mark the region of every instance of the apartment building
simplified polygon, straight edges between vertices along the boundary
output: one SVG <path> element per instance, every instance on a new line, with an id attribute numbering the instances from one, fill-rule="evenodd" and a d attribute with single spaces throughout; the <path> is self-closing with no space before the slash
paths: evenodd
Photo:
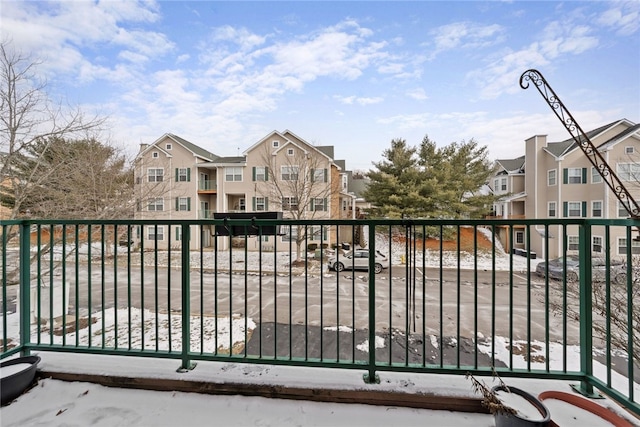
<path id="1" fill-rule="evenodd" d="M 295 219 L 323 219 L 352 218 L 355 212 L 355 196 L 349 193 L 344 160 L 334 160 L 334 146 L 315 146 L 287 130 L 283 132 L 273 131 L 252 145 L 239 156 L 219 156 L 173 134 L 166 134 L 151 144 L 143 144 L 135 161 L 135 183 L 138 202 L 135 219 L 180 220 L 190 219 L 205 220 L 220 217 L 232 217 L 238 213 L 279 212 L 282 218 Z M 140 230 L 137 237 L 147 248 L 156 245 L 162 249 L 181 246 L 180 228 L 159 225 Z M 198 229 L 192 230 L 191 249 L 210 248 L 227 249 L 238 238 L 216 237 L 214 227 L 205 224 L 203 233 Z M 277 248 L 276 243 L 299 240 L 300 227 L 282 227 L 283 236 L 251 236 L 246 243 L 250 250 Z M 335 240 L 338 229 L 326 228 L 305 232 L 305 242 L 318 245 Z M 244 241 L 237 244 L 245 245 Z"/>
<path id="2" fill-rule="evenodd" d="M 546 135 L 537 135 L 525 140 L 525 155 L 514 159 L 496 160 L 497 171 L 489 183 L 495 194 L 503 195 L 493 206 L 495 218 L 516 219 L 601 218 L 607 219 L 629 218 L 627 210 L 610 189 L 600 173 L 592 164 L 573 138 L 558 142 L 548 142 Z M 640 126 L 624 118 L 587 132 L 588 136 L 604 159 L 623 183 L 635 200 L 640 200 Z M 563 253 L 564 233 L 560 226 L 536 227 L 529 237 L 531 247 L 527 247 L 525 227 L 514 227 L 512 234 L 507 226 L 499 230 L 499 238 L 506 250 L 519 250 L 523 253 L 531 252 L 540 257 L 548 256 L 553 259 Z M 605 242 L 604 228 L 600 230 L 596 228 L 590 245 L 594 254 L 603 253 L 605 245 L 609 243 L 612 256 L 624 257 L 628 243 L 632 245 L 633 253 L 640 253 L 640 241 L 627 242 L 627 236 L 620 230 L 612 230 L 609 241 Z M 568 251 L 578 253 L 578 227 L 568 227 L 566 233 Z"/>

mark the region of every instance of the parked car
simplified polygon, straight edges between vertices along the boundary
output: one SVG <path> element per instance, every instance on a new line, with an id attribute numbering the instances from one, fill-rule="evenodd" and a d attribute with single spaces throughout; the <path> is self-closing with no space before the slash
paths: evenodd
<path id="1" fill-rule="evenodd" d="M 368 270 L 369 266 L 369 249 L 355 249 L 357 250 L 347 252 L 341 255 L 339 250 L 336 255 L 329 257 L 328 262 L 329 268 L 338 272 L 346 269 L 363 270 Z M 386 256 L 380 252 L 376 251 L 375 263 L 374 268 L 375 273 L 379 273 L 384 269 L 389 268 L 389 262 Z"/>
<path id="2" fill-rule="evenodd" d="M 552 279 L 563 280 L 564 276 L 564 272 L 565 262 L 563 256 L 555 259 L 549 260 L 548 265 L 546 261 L 539 263 L 536 268 L 536 274 L 541 277 L 548 277 Z M 592 280 L 595 282 L 604 282 L 606 278 L 607 265 L 605 259 L 597 258 L 592 258 Z M 579 279 L 579 258 L 575 256 L 566 256 L 566 280 L 569 282 L 577 282 Z M 610 260 L 610 280 L 615 281 L 624 276 L 625 267 L 623 262 L 619 260 Z"/>

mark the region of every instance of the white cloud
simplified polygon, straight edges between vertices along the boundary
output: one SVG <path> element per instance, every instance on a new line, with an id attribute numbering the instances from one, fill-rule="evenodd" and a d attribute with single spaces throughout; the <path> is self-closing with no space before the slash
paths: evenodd
<path id="1" fill-rule="evenodd" d="M 438 27 L 429 33 L 433 38 L 434 50 L 431 54 L 430 59 L 434 59 L 439 53 L 446 51 L 460 48 L 463 49 L 472 49 L 494 45 L 504 40 L 505 29 L 501 26 L 496 24 L 488 25 L 484 25 L 468 22 L 458 22 Z"/>
<path id="2" fill-rule="evenodd" d="M 363 106 L 380 103 L 384 99 L 380 97 L 362 97 L 350 96 L 344 97 L 335 95 L 334 98 L 338 100 L 340 103 L 348 105 L 358 104 Z"/>
<path id="3" fill-rule="evenodd" d="M 406 95 L 410 97 L 419 101 L 427 100 L 428 98 L 427 94 L 423 88 L 415 88 L 417 89 L 410 90 L 406 92 Z"/>
<path id="4" fill-rule="evenodd" d="M 623 36 L 628 36 L 637 32 L 640 27 L 640 3 L 637 1 L 628 1 L 624 2 L 618 2 L 606 3 L 612 7 L 596 17 L 596 22 L 600 25 L 611 28 L 614 28 L 617 34 Z"/>

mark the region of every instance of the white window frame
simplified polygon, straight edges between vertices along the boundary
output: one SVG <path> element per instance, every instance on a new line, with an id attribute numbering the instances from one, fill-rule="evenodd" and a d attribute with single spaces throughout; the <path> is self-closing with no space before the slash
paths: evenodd
<path id="1" fill-rule="evenodd" d="M 172 151 L 172 145 L 171 143 L 167 143 L 166 146 L 166 150 L 170 151 L 171 149 Z"/>
<path id="2" fill-rule="evenodd" d="M 627 245 L 627 241 L 626 237 L 618 237 L 617 242 L 617 250 L 619 256 L 624 256 L 628 253 L 626 251 Z M 640 254 L 640 242 L 632 239 L 632 247 L 631 251 L 632 255 L 636 255 Z"/>
<path id="3" fill-rule="evenodd" d="M 182 228 L 181 226 L 177 226 L 175 230 L 176 230 L 176 241 L 182 241 Z"/>
<path id="4" fill-rule="evenodd" d="M 189 197 L 179 197 L 178 200 L 178 211 L 188 211 L 189 207 Z"/>
<path id="5" fill-rule="evenodd" d="M 148 201 L 147 210 L 150 211 L 159 212 L 164 211 L 164 199 L 160 197 L 161 198 L 150 198 Z"/>
<path id="6" fill-rule="evenodd" d="M 617 174 L 620 180 L 627 182 L 633 181 L 637 182 L 640 178 L 640 164 L 636 163 L 618 163 L 617 166 Z"/>
<path id="7" fill-rule="evenodd" d="M 164 226 L 160 225 L 161 226 L 157 226 L 157 233 L 159 234 L 155 234 L 156 232 L 156 226 L 147 226 L 147 240 L 151 240 L 152 241 L 156 240 L 160 241 L 164 240 Z"/>
<path id="8" fill-rule="evenodd" d="M 524 244 L 525 242 L 524 235 L 524 231 L 520 230 L 516 230 L 515 233 L 515 237 L 514 237 L 516 245 L 517 244 Z"/>
<path id="9" fill-rule="evenodd" d="M 567 183 L 570 184 L 582 184 L 582 168 L 568 168 L 567 175 Z"/>
<path id="10" fill-rule="evenodd" d="M 262 196 L 258 196 L 256 197 L 255 198 L 255 210 L 258 211 L 266 211 L 266 198 Z"/>
<path id="11" fill-rule="evenodd" d="M 618 200 L 617 203 L 617 217 L 620 218 L 628 218 L 629 216 L 629 214 L 625 206 L 622 202 Z"/>
<path id="12" fill-rule="evenodd" d="M 328 210 L 326 205 L 325 207 L 325 199 L 323 198 L 314 198 L 313 201 L 313 210 L 311 211 L 318 212 L 323 212 Z M 321 209 L 317 208 L 321 205 Z"/>
<path id="13" fill-rule="evenodd" d="M 603 217 L 603 201 L 599 200 L 596 200 L 591 202 L 591 216 L 595 218 L 599 218 Z M 599 208 L 595 208 L 597 204 L 599 204 Z M 597 211 L 599 211 L 599 215 L 595 215 Z"/>
<path id="14" fill-rule="evenodd" d="M 299 176 L 299 166 L 289 165 L 285 166 L 281 166 L 281 179 L 284 181 L 297 181 Z"/>
<path id="15" fill-rule="evenodd" d="M 324 182 L 325 176 L 325 169 L 319 168 L 315 168 L 317 169 L 313 169 L 313 182 Z"/>
<path id="16" fill-rule="evenodd" d="M 567 201 L 567 217 L 570 218 L 582 217 L 582 202 L 571 201 Z M 577 215 L 573 214 L 572 215 L 572 211 L 574 214 L 576 212 L 575 205 L 579 206 L 578 207 L 577 211 Z M 572 210 L 572 205 L 574 205 L 574 206 Z"/>
<path id="17" fill-rule="evenodd" d="M 242 182 L 243 180 L 243 168 L 241 167 L 225 167 L 225 182 Z"/>
<path id="18" fill-rule="evenodd" d="M 282 210 L 285 211 L 297 211 L 299 207 L 298 198 L 295 196 L 287 196 L 282 198 Z"/>
<path id="19" fill-rule="evenodd" d="M 550 201 L 552 202 L 548 202 L 548 206 L 547 213 L 548 217 L 553 218 L 557 217 L 558 216 L 557 207 L 557 203 L 554 201 Z M 553 215 L 552 213 L 553 211 Z"/>
<path id="20" fill-rule="evenodd" d="M 157 152 L 153 152 L 152 154 L 152 158 L 157 158 L 159 157 L 159 153 Z"/>
<path id="21" fill-rule="evenodd" d="M 506 192 L 508 188 L 507 187 L 507 178 L 505 177 L 503 178 L 501 178 L 500 186 L 501 192 Z"/>
<path id="22" fill-rule="evenodd" d="M 278 148 L 279 146 L 279 141 L 275 140 L 273 140 L 272 143 L 272 147 L 274 148 Z"/>
<path id="23" fill-rule="evenodd" d="M 557 184 L 557 169 L 550 169 L 552 170 L 548 170 L 547 183 L 548 186 L 556 186 Z"/>
<path id="24" fill-rule="evenodd" d="M 634 153 L 635 151 L 634 147 L 632 146 L 628 146 L 626 147 L 625 148 L 625 154 L 627 154 L 629 155 Z"/>
<path id="25" fill-rule="evenodd" d="M 295 152 L 296 151 L 292 148 L 288 148 L 287 151 L 287 155 L 290 156 L 294 156 Z"/>
<path id="26" fill-rule="evenodd" d="M 592 236 L 592 252 L 599 253 L 603 253 L 604 249 L 603 247 L 604 243 L 604 240 L 602 236 Z"/>
<path id="27" fill-rule="evenodd" d="M 593 167 L 591 169 L 591 183 L 594 184 L 602 183 L 603 181 L 603 179 L 597 168 Z"/>
<path id="28" fill-rule="evenodd" d="M 148 168 L 147 170 L 148 182 L 163 182 L 164 178 L 164 169 L 162 168 Z"/>
<path id="29" fill-rule="evenodd" d="M 188 168 L 178 168 L 178 182 L 187 182 L 188 180 Z"/>
<path id="30" fill-rule="evenodd" d="M 579 236 L 575 235 L 569 235 L 571 236 L 567 236 L 568 241 L 567 244 L 567 250 L 570 251 L 578 251 L 579 249 Z"/>
<path id="31" fill-rule="evenodd" d="M 267 173 L 267 167 L 265 166 L 256 166 L 255 169 L 255 180 L 258 181 L 266 181 Z"/>
<path id="32" fill-rule="evenodd" d="M 298 227 L 297 225 L 288 226 L 284 225 L 281 227 L 281 231 L 285 233 L 281 237 L 281 241 L 284 242 L 288 242 L 293 241 L 294 243 L 297 239 L 297 235 Z"/>

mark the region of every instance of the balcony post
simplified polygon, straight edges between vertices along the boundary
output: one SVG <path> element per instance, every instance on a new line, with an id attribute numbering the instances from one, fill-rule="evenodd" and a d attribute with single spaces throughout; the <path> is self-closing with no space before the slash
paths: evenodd
<path id="1" fill-rule="evenodd" d="M 571 385 L 576 391 L 592 398 L 601 396 L 596 393 L 590 380 L 593 376 L 593 336 L 592 323 L 593 319 L 592 310 L 592 271 L 591 244 L 592 236 L 590 223 L 586 222 L 579 226 L 579 276 L 580 332 L 580 370 L 583 376 L 580 385 Z"/>
<path id="2" fill-rule="evenodd" d="M 20 245 L 19 258 L 20 266 L 19 279 L 20 297 L 18 302 L 19 306 L 20 320 L 20 345 L 22 349 L 21 354 L 23 356 L 29 355 L 31 313 L 30 304 L 31 283 L 30 276 L 30 225 L 27 221 L 23 221 L 20 225 Z"/>
<path id="3" fill-rule="evenodd" d="M 376 331 L 376 319 L 375 312 L 376 308 L 375 299 L 375 287 L 376 283 L 375 272 L 376 251 L 375 242 L 375 225 L 370 222 L 368 232 L 369 250 L 368 282 L 369 298 L 369 350 L 368 373 L 364 375 L 364 381 L 369 384 L 380 383 L 379 377 L 376 373 L 376 351 L 375 347 Z"/>
<path id="4" fill-rule="evenodd" d="M 188 222 L 184 222 L 179 225 L 182 229 L 181 264 L 181 291 L 182 343 L 181 347 L 182 357 L 181 355 L 182 362 L 178 372 L 185 372 L 194 369 L 197 364 L 191 362 L 189 357 L 190 347 L 190 256 L 190 226 Z"/>

